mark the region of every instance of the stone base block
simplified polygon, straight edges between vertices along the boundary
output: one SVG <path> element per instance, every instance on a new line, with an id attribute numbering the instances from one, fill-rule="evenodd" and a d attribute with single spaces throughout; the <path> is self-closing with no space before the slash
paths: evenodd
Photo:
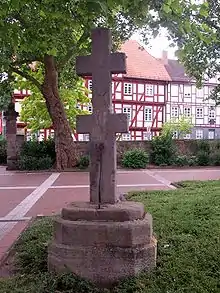
<path id="1" fill-rule="evenodd" d="M 105 221 L 101 222 L 87 221 L 69 221 L 61 219 L 55 220 L 55 242 L 66 245 L 83 245 L 87 246 L 92 245 L 102 246 L 104 245 L 108 246 L 129 247 L 134 247 L 139 245 L 148 244 L 150 243 L 152 236 L 152 218 L 150 214 L 146 214 L 145 218 L 141 220 L 122 222 Z"/>
<path id="2" fill-rule="evenodd" d="M 121 202 L 113 205 L 109 204 L 102 204 L 100 208 L 95 204 L 85 202 L 81 202 L 73 203 L 67 207 L 62 209 L 62 218 L 66 220 L 75 221 L 81 220 L 92 221 L 114 221 L 118 222 L 138 220 L 139 219 L 143 219 L 145 215 L 144 204 L 137 202 L 126 201 L 128 202 Z"/>
<path id="3" fill-rule="evenodd" d="M 60 272 L 72 272 L 80 277 L 91 281 L 101 287 L 108 287 L 113 285 L 124 278 L 134 276 L 141 272 L 145 271 L 147 272 L 156 267 L 156 250 L 157 246 L 156 239 L 152 237 L 151 243 L 147 245 L 130 248 L 112 247 L 81 246 L 75 246 L 59 244 L 53 242 L 49 247 L 48 266 L 50 270 Z"/>
<path id="4" fill-rule="evenodd" d="M 66 271 L 70 271 L 79 276 L 95 283 L 101 287 L 108 287 L 126 277 L 133 276 L 142 271 L 148 271 L 156 266 L 156 251 L 157 245 L 156 240 L 153 236 L 152 223 L 152 218 L 150 214 L 145 214 L 143 205 L 139 203 L 124 202 L 119 204 L 102 206 L 101 210 L 92 204 L 78 203 L 62 210 L 62 217 L 55 221 L 55 237 L 48 250 L 48 264 L 49 270 L 54 270 L 58 272 Z"/>

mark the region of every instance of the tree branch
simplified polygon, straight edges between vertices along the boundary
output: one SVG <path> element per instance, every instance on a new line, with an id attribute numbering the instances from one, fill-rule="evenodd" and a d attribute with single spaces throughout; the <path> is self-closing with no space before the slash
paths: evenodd
<path id="1" fill-rule="evenodd" d="M 11 70 L 21 76 L 32 82 L 41 92 L 42 87 L 40 83 L 33 77 L 27 73 L 19 70 L 18 68 L 11 67 Z"/>

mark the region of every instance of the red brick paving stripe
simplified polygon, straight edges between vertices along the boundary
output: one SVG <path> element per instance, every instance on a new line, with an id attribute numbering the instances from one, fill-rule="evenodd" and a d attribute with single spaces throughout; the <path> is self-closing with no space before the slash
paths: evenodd
<path id="1" fill-rule="evenodd" d="M 21 202 L 11 211 L 5 216 L 5 220 L 12 220 L 16 218 L 22 218 L 31 208 L 43 195 L 58 177 L 59 177 L 60 173 L 53 173 L 50 177 L 46 179 L 43 183 L 28 196 Z M 9 222 L 3 223 L 4 222 L 0 223 L 0 240 L 8 233 L 12 230 L 15 225 L 15 223 L 13 222 Z"/>
<path id="2" fill-rule="evenodd" d="M 38 186 L 44 182 L 50 175 L 51 174 L 36 174 L 28 175 L 24 173 L 20 173 L 22 174 L 16 174 L 12 176 L 8 175 L 9 176 L 0 176 L 0 187 L 14 186 L 18 187 L 29 186 Z"/>
<path id="3" fill-rule="evenodd" d="M 165 172 L 163 171 L 156 171 L 155 169 L 156 174 L 157 174 L 162 177 L 173 182 L 185 181 L 186 180 L 203 180 L 201 181 L 210 180 L 219 180 L 220 178 L 220 169 L 218 170 L 213 170 L 207 169 L 201 170 L 197 170 L 191 169 L 193 170 L 170 170 Z"/>
<path id="4" fill-rule="evenodd" d="M 24 189 L 22 190 L 0 190 L 0 217 L 4 217 L 23 200 L 34 190 L 32 189 Z"/>

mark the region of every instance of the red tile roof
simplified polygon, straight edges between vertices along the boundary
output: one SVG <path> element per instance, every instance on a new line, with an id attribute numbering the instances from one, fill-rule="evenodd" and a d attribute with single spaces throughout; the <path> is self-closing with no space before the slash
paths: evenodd
<path id="1" fill-rule="evenodd" d="M 129 40 L 124 43 L 121 47 L 120 51 L 125 53 L 127 56 L 127 74 L 124 75 L 125 77 L 134 78 L 165 81 L 170 81 L 171 79 L 162 61 L 159 60 L 150 55 L 137 41 L 133 40 Z"/>

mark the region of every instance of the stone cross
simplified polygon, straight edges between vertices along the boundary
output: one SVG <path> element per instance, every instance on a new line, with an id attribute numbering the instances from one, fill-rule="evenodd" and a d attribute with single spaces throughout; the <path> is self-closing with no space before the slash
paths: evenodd
<path id="1" fill-rule="evenodd" d="M 126 57 L 124 53 L 111 53 L 111 35 L 110 30 L 103 28 L 97 28 L 92 31 L 92 55 L 77 57 L 76 62 L 76 71 L 79 76 L 92 76 L 92 97 L 93 113 L 90 115 L 82 115 L 77 117 L 76 129 L 78 133 L 90 133 L 90 202 L 97 204 L 114 204 L 116 201 L 116 163 L 116 133 L 128 133 L 128 121 L 127 114 L 120 113 L 120 114 L 113 113 L 112 104 L 112 74 L 126 73 Z"/>

